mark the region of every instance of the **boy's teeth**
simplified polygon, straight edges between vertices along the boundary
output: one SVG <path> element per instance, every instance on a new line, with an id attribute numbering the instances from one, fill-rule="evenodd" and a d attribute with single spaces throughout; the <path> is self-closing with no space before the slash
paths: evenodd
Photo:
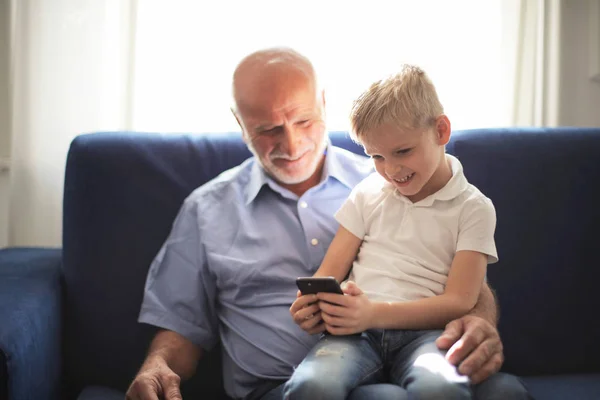
<path id="1" fill-rule="evenodd" d="M 412 175 L 412 174 L 409 175 L 401 179 L 397 180 L 398 182 L 403 183 L 407 181 Z"/>

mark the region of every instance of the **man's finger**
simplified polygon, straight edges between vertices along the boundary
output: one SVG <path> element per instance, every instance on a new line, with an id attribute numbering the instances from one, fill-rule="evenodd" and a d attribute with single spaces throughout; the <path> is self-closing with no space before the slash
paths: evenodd
<path id="1" fill-rule="evenodd" d="M 459 373 L 466 375 L 471 375 L 476 372 L 497 354 L 502 354 L 502 348 L 500 341 L 489 339 L 484 341 L 461 362 L 459 366 Z"/>
<path id="2" fill-rule="evenodd" d="M 443 333 L 436 339 L 436 344 L 440 349 L 445 350 L 450 348 L 460 338 L 463 333 L 464 329 L 463 325 L 462 320 L 454 320 L 447 324 Z"/>
<path id="3" fill-rule="evenodd" d="M 141 381 L 137 381 L 133 383 L 131 393 L 129 393 L 127 399 L 136 400 L 158 400 L 158 394 L 153 386 L 154 385 L 149 384 L 148 380 L 146 385 Z"/>
<path id="4" fill-rule="evenodd" d="M 180 383 L 181 381 L 179 376 L 175 374 L 171 374 L 167 376 L 163 376 L 161 383 L 162 383 L 163 393 L 165 400 L 182 400 L 182 396 L 180 390 Z"/>
<path id="5" fill-rule="evenodd" d="M 475 373 L 470 376 L 471 382 L 473 384 L 477 384 L 483 381 L 493 374 L 499 371 L 503 361 L 503 358 L 501 354 L 496 354 L 491 358 L 481 367 Z"/>
<path id="6" fill-rule="evenodd" d="M 458 365 L 485 340 L 485 334 L 482 329 L 476 327 L 475 329 L 467 330 L 455 344 L 451 346 L 446 355 L 446 359 L 453 365 Z"/>

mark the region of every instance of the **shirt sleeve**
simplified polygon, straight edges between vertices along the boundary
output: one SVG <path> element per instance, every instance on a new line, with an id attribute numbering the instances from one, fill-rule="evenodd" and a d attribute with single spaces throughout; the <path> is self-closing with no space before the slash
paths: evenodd
<path id="1" fill-rule="evenodd" d="M 336 213 L 335 218 L 339 224 L 349 231 L 354 235 L 360 239 L 364 239 L 366 229 L 365 227 L 363 211 L 363 196 L 361 190 L 361 184 L 360 184 L 354 188 L 349 196 Z"/>
<path id="2" fill-rule="evenodd" d="M 482 197 L 466 205 L 462 213 L 459 223 L 458 241 L 456 251 L 467 250 L 479 252 L 488 255 L 488 264 L 497 263 L 498 257 L 494 237 L 496 222 L 496 215 L 494 207 L 492 203 L 488 198 Z"/>
<path id="3" fill-rule="evenodd" d="M 138 321 L 176 332 L 204 349 L 208 350 L 216 344 L 218 339 L 218 325 L 215 310 L 216 286 L 208 271 L 204 247 L 201 242 L 197 205 L 192 201 L 185 201 L 175 220 L 170 234 L 152 263 L 147 277 L 141 309 Z"/>

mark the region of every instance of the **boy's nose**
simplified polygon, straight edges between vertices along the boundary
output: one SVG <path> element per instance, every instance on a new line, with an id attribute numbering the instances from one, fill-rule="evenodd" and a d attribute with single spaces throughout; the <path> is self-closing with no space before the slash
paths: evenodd
<path id="1" fill-rule="evenodd" d="M 402 169 L 402 167 L 403 166 L 394 164 L 388 163 L 386 165 L 386 174 L 391 178 L 395 177 Z"/>

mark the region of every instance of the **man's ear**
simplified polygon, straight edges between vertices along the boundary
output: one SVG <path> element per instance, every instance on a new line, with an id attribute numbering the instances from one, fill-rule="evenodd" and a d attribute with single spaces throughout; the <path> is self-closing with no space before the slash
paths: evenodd
<path id="1" fill-rule="evenodd" d="M 246 131 L 243 124 L 242 123 L 239 116 L 236 111 L 233 107 L 230 107 L 230 111 L 231 111 L 236 121 L 240 127 L 242 134 L 242 138 L 246 144 L 247 142 L 248 144 L 248 139 Z"/>
<path id="2" fill-rule="evenodd" d="M 444 146 L 449 142 L 451 135 L 451 124 L 447 116 L 443 114 L 436 118 L 435 125 L 438 143 L 440 145 Z"/>

